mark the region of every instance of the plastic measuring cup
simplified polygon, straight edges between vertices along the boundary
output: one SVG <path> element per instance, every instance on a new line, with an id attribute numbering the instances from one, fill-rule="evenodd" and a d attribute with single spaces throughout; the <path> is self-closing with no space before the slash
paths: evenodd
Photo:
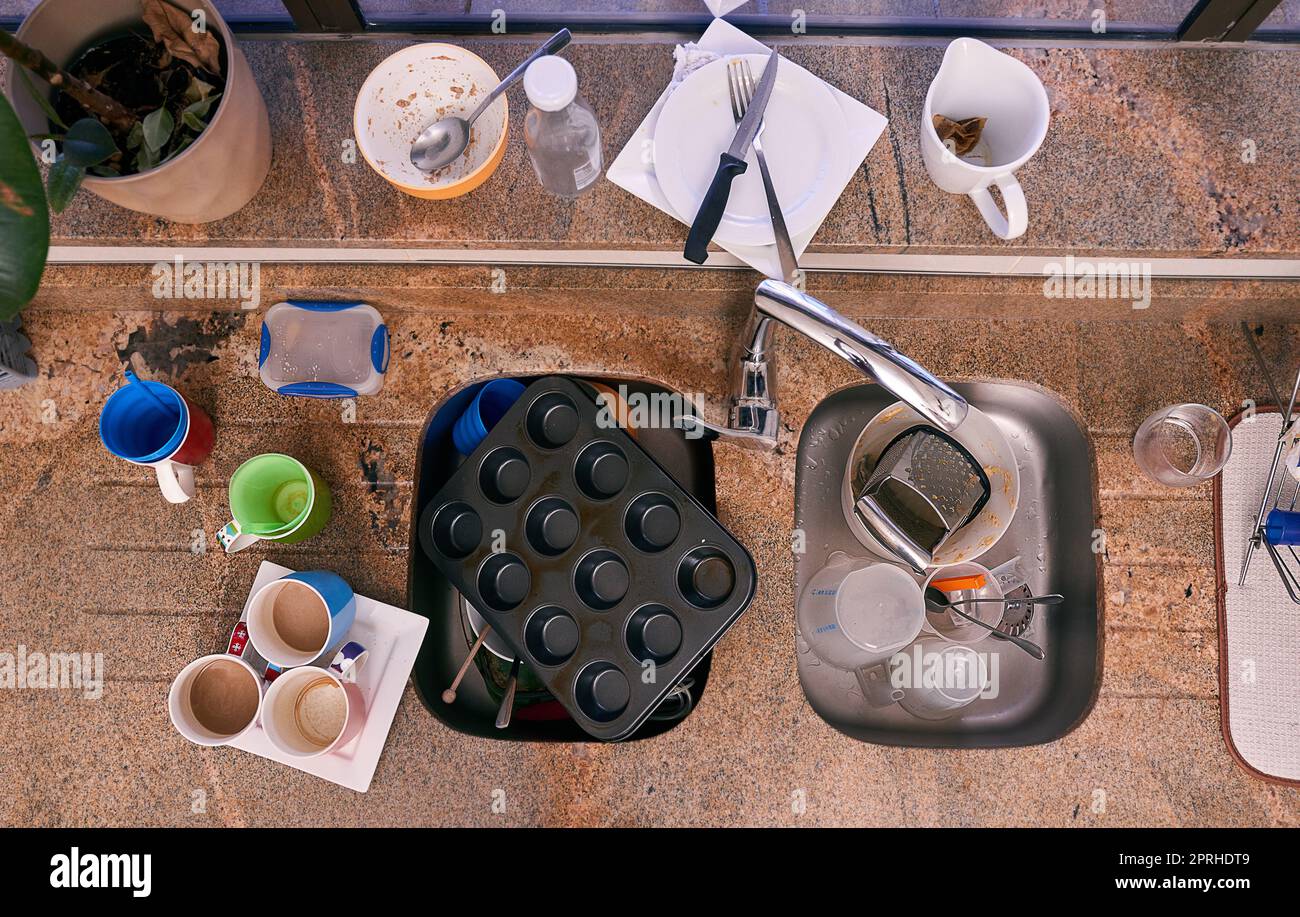
<path id="1" fill-rule="evenodd" d="M 991 599 L 995 601 L 979 602 L 957 605 L 963 612 L 995 628 L 1003 617 L 1005 606 L 996 601 L 1004 597 L 1003 587 L 996 573 L 977 563 L 966 562 L 941 568 L 932 572 L 923 584 L 923 588 L 930 587 L 935 580 L 983 576 L 985 585 L 972 589 L 968 588 L 945 592 L 950 602 L 955 603 L 972 599 Z M 924 630 L 957 644 L 974 644 L 988 638 L 990 631 L 963 618 L 951 610 L 936 611 L 926 608 Z"/>
<path id="2" fill-rule="evenodd" d="M 330 489 L 317 474 L 295 458 L 283 454 L 269 453 L 253 457 L 241 464 L 232 476 L 229 485 L 229 500 L 233 519 L 217 535 L 227 554 L 239 551 L 261 539 L 288 544 L 300 542 L 319 532 L 330 519 L 332 504 Z"/>

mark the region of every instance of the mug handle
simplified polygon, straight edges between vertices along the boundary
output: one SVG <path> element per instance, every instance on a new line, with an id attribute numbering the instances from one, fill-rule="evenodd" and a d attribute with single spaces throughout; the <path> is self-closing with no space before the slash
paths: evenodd
<path id="1" fill-rule="evenodd" d="M 892 684 L 888 660 L 865 668 L 855 670 L 855 676 L 864 697 L 871 706 L 879 708 L 887 707 L 901 700 L 905 693 Z"/>
<path id="2" fill-rule="evenodd" d="M 970 197 L 994 234 L 1005 240 L 1017 238 L 1026 232 L 1028 223 L 1027 204 L 1021 186 L 1012 172 L 996 177 L 992 183 L 1000 189 L 1006 209 L 1006 217 L 1001 213 L 987 186 L 969 192 Z"/>
<path id="3" fill-rule="evenodd" d="M 249 547 L 260 539 L 255 535 L 241 533 L 236 522 L 232 521 L 216 532 L 217 538 L 226 553 L 234 553 Z"/>
<path id="4" fill-rule="evenodd" d="M 165 498 L 170 502 L 176 504 L 186 502 L 195 496 L 194 471 L 193 466 L 168 460 L 165 460 L 154 465 L 158 484 Z"/>
<path id="5" fill-rule="evenodd" d="M 362 644 L 350 640 L 341 647 L 328 667 L 346 683 L 355 683 L 357 677 L 368 656 L 368 651 Z"/>

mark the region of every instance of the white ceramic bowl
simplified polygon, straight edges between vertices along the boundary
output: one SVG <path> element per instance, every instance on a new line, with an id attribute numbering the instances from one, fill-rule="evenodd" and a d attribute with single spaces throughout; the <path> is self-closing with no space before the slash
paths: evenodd
<path id="1" fill-rule="evenodd" d="M 955 532 L 935 553 L 931 569 L 977 559 L 994 546 L 1010 526 L 1019 501 L 1020 487 L 1018 467 L 1011 443 L 992 419 L 972 406 L 962 424 L 949 434 L 971 453 L 990 480 L 990 497 L 976 518 Z M 902 402 L 896 402 L 878 413 L 861 432 L 850 455 L 843 477 L 841 492 L 843 512 L 850 528 L 862 545 L 881 558 L 894 562 L 899 560 L 871 535 L 855 513 L 854 474 L 860 465 L 873 470 L 883 451 L 895 437 L 909 428 L 926 422 L 919 414 Z"/>
<path id="2" fill-rule="evenodd" d="M 425 199 L 447 199 L 466 194 L 487 180 L 503 159 L 508 133 L 508 102 L 504 93 L 472 125 L 467 151 L 455 162 L 430 174 L 422 171 L 410 163 L 410 147 L 427 126 L 446 116 L 466 117 L 500 81 L 490 66 L 475 54 L 457 46 L 441 43 L 423 43 L 402 49 L 385 59 L 371 72 L 357 96 L 354 111 L 354 132 L 361 155 L 374 170 L 401 191 Z"/>

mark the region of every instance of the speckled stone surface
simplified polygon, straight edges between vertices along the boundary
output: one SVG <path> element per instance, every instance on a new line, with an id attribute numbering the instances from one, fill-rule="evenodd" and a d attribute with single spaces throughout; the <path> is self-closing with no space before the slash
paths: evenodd
<path id="1" fill-rule="evenodd" d="M 1205 49 L 1181 47 L 1011 48 L 1048 86 L 1053 126 L 1039 154 L 1018 173 L 1032 211 L 1028 234 L 1009 244 L 996 241 L 968 201 L 937 189 L 924 171 L 917 140 L 923 98 L 942 56 L 942 43 L 892 47 L 806 37 L 779 41 L 783 54 L 889 117 L 889 128 L 872 149 L 814 239 L 814 252 L 1014 253 L 1117 252 L 1155 256 L 1295 256 L 1300 235 L 1300 138 L 1291 128 L 1295 87 L 1300 86 L 1300 56 L 1280 48 Z M 487 246 L 679 250 L 685 227 L 607 181 L 572 204 L 550 197 L 536 183 L 522 141 L 523 94 L 512 93 L 511 137 L 504 161 L 494 176 L 468 196 L 449 202 L 418 201 L 390 187 L 363 162 L 343 162 L 356 92 L 373 66 L 406 42 L 367 39 L 344 42 L 246 40 L 242 43 L 272 113 L 275 152 L 271 174 L 256 200 L 231 218 L 204 226 L 176 226 L 121 210 L 83 193 L 54 225 L 61 243 L 148 244 Z M 671 39 L 582 37 L 566 52 L 602 125 L 606 165 L 627 142 L 672 73 Z M 463 42 L 502 73 L 524 54 L 531 38 L 506 36 Z M 1242 161 L 1245 143 L 1253 142 L 1254 162 Z"/>
<path id="2" fill-rule="evenodd" d="M 727 825 L 1300 825 L 1300 792 L 1253 779 L 1233 764 L 1219 730 L 1211 508 L 1208 487 L 1166 492 L 1139 476 L 1128 448 L 1135 425 L 1153 408 L 1178 400 L 1199 400 L 1228 412 L 1265 389 L 1234 326 L 1231 302 L 1246 311 L 1258 290 L 1199 283 L 1172 289 L 1136 322 L 1130 309 L 1082 318 L 1024 308 L 1029 291 L 1011 284 L 980 295 L 985 280 L 886 278 L 819 292 L 923 364 L 948 378 L 1020 378 L 1060 394 L 1086 425 L 1098 460 L 1098 524 L 1105 529 L 1105 670 L 1096 707 L 1078 729 L 1057 742 L 1025 749 L 942 751 L 877 747 L 850 740 L 821 721 L 804 700 L 796 675 L 790 538 L 796 434 L 818 399 L 855 378 L 851 368 L 787 330 L 777 331 L 785 427 L 775 456 L 716 446 L 719 516 L 755 555 L 761 581 L 755 602 L 717 647 L 704 700 L 684 723 L 658 738 L 619 745 L 506 743 L 457 734 L 429 715 L 408 687 L 369 793 L 361 795 L 235 750 L 196 748 L 173 733 L 164 710 L 168 681 L 187 660 L 222 647 L 261 560 L 336 569 L 364 595 L 405 603 L 412 480 L 421 425 L 439 398 L 470 379 L 500 372 L 625 373 L 708 394 L 719 407 L 728 348 L 746 309 L 749 281 L 740 273 L 544 271 L 507 274 L 507 293 L 491 294 L 487 269 L 446 268 L 368 275 L 359 268 L 297 268 L 266 276 L 262 310 L 288 293 L 340 298 L 374 288 L 394 334 L 395 358 L 382 394 L 358 401 L 356 423 L 344 423 L 337 405 L 274 397 L 255 376 L 258 314 L 221 301 L 161 302 L 140 293 L 143 268 L 59 269 L 26 316 L 42 377 L 19 392 L 0 393 L 0 544 L 9 580 L 0 602 L 0 650 L 104 652 L 107 684 L 99 701 L 51 690 L 0 691 L 0 750 L 8 791 L 0 796 L 0 823 L 52 825 Z M 181 507 L 165 504 L 147 472 L 112 458 L 96 440 L 97 413 L 128 358 L 142 374 L 176 384 L 214 415 L 219 445 L 198 474 L 199 496 Z M 211 532 L 227 519 L 225 480 L 241 459 L 271 449 L 291 452 L 320 471 L 338 496 L 335 518 L 317 538 L 298 546 L 228 555 L 191 551 L 195 531 Z M 1259 343 L 1274 366 L 1290 366 L 1300 348 L 1300 327 L 1278 312 L 1254 327 Z M 1274 284 L 1271 295 L 1295 311 L 1295 288 Z M 942 303 L 964 299 L 959 333 Z M 506 813 L 491 810 L 497 789 L 506 791 Z M 791 805 L 803 789 L 806 812 Z"/>

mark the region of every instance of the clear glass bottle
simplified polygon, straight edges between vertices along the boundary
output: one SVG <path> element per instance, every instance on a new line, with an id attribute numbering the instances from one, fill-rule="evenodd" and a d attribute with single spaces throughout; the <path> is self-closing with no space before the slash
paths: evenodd
<path id="1" fill-rule="evenodd" d="M 551 193 L 564 198 L 576 198 L 594 186 L 602 171 L 602 157 L 599 125 L 591 108 L 578 94 L 576 73 L 567 60 L 553 55 L 535 61 L 525 73 L 523 83 L 531 106 L 524 123 L 525 141 L 533 167 L 542 186 Z"/>

